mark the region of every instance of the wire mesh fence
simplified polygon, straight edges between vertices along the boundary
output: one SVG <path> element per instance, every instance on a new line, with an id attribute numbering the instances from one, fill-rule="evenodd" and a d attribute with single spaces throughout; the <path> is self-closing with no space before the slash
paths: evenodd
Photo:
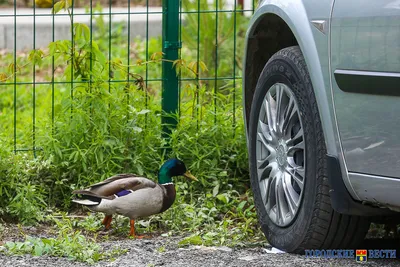
<path id="1" fill-rule="evenodd" d="M 237 130 L 237 121 L 241 114 L 241 81 L 243 45 L 248 20 L 256 5 L 255 1 L 246 1 L 244 9 L 239 1 L 212 0 L 167 1 L 163 4 L 156 1 L 140 1 L 129 0 L 122 3 L 112 0 L 100 2 L 91 1 L 85 5 L 74 0 L 63 0 L 59 1 L 37 0 L 28 7 L 20 7 L 21 3 L 16 0 L 11 4 L 0 9 L 0 29 L 3 33 L 0 42 L 1 51 L 0 72 L 0 121 L 1 135 L 15 151 L 31 151 L 35 154 L 50 140 L 56 145 L 63 133 L 71 129 L 78 137 L 63 136 L 66 145 L 78 147 L 82 140 L 100 138 L 98 132 L 107 133 L 107 142 L 129 142 L 129 134 L 161 129 L 161 118 L 164 112 L 177 111 L 176 120 L 194 120 L 198 130 L 204 123 L 231 124 L 233 135 Z M 179 25 L 171 25 L 166 16 L 171 16 L 174 1 Z M 178 40 L 173 44 L 165 42 L 175 27 Z M 168 47 L 176 49 L 177 58 L 169 59 L 165 52 Z"/>

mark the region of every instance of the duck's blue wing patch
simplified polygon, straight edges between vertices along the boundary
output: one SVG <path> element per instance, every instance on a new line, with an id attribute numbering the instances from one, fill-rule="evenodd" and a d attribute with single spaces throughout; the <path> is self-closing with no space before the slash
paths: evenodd
<path id="1" fill-rule="evenodd" d="M 117 197 L 121 197 L 129 194 L 133 192 L 130 190 L 126 190 L 124 189 L 115 194 Z"/>

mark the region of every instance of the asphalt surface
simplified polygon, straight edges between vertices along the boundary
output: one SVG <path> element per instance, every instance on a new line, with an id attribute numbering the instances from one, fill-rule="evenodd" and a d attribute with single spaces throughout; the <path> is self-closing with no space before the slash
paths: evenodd
<path id="1" fill-rule="evenodd" d="M 7 256 L 0 254 L 0 267 L 11 266 L 43 266 L 72 267 L 95 266 L 101 267 L 108 266 L 142 266 L 149 267 L 162 266 L 169 267 L 204 266 L 208 267 L 221 266 L 255 267 L 260 266 L 336 266 L 344 267 L 357 266 L 400 266 L 400 260 L 370 259 L 363 263 L 358 263 L 353 259 L 335 259 L 307 258 L 304 256 L 285 253 L 272 254 L 270 248 L 239 248 L 217 247 L 190 246 L 182 248 L 178 246 L 178 242 L 183 239 L 180 237 L 157 237 L 152 239 L 136 240 L 127 239 L 100 243 L 105 250 L 118 247 L 125 249 L 129 249 L 127 253 L 118 257 L 115 261 L 107 261 L 99 262 L 94 265 L 87 264 L 69 260 L 65 258 L 47 257 L 48 256 L 35 257 L 30 255 L 18 256 Z"/>

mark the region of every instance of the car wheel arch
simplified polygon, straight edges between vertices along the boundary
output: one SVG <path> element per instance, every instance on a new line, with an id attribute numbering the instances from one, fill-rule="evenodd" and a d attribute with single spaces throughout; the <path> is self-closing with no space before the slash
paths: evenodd
<path id="1" fill-rule="evenodd" d="M 263 68 L 268 61 L 277 51 L 290 46 L 297 45 L 297 40 L 287 24 L 282 18 L 272 13 L 267 13 L 262 15 L 261 15 L 249 30 L 246 39 L 245 63 L 244 65 L 244 76 L 246 77 L 243 81 L 243 94 L 245 109 L 245 116 L 247 123 L 251 105 L 257 82 Z M 245 128 L 249 128 L 247 124 Z"/>
<path id="2" fill-rule="evenodd" d="M 243 75 L 243 96 L 244 114 L 246 125 L 246 134 L 248 127 L 248 118 L 255 89 L 259 76 L 263 68 L 273 54 L 280 50 L 291 46 L 298 45 L 305 57 L 318 105 L 320 108 L 320 118 L 323 125 L 323 131 L 326 142 L 327 152 L 332 155 L 336 155 L 340 154 L 338 148 L 333 114 L 321 108 L 331 105 L 331 99 L 330 88 L 326 88 L 320 65 L 321 66 L 310 23 L 305 11 L 302 15 L 299 10 L 304 9 L 304 7 L 286 7 L 288 10 L 275 5 L 265 5 L 255 13 L 249 27 L 246 37 L 245 53 Z M 289 16 L 288 13 L 293 14 L 297 10 L 296 16 Z"/>

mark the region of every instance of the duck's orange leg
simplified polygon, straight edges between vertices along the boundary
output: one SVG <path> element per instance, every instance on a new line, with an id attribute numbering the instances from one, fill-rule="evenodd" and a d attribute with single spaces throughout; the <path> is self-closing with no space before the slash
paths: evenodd
<path id="1" fill-rule="evenodd" d="M 135 238 L 140 239 L 149 237 L 150 236 L 145 235 L 139 236 L 141 235 L 136 235 L 135 232 L 135 228 L 134 223 L 135 225 L 135 220 L 131 219 L 130 222 L 130 236 Z"/>
<path id="2" fill-rule="evenodd" d="M 103 220 L 102 223 L 104 225 L 106 225 L 107 222 L 109 217 L 111 216 L 107 215 L 106 215 Z"/>
<path id="3" fill-rule="evenodd" d="M 106 230 L 110 229 L 111 225 L 112 217 L 112 215 L 106 215 L 104 219 L 103 220 L 102 224 L 105 225 L 105 229 L 108 229 Z"/>
<path id="4" fill-rule="evenodd" d="M 134 223 L 135 225 L 135 220 L 131 219 L 130 222 L 130 235 L 131 237 L 135 237 L 135 228 Z"/>
<path id="5" fill-rule="evenodd" d="M 111 228 L 112 216 L 110 215 L 106 225 L 105 226 L 105 227 L 107 230 Z"/>

